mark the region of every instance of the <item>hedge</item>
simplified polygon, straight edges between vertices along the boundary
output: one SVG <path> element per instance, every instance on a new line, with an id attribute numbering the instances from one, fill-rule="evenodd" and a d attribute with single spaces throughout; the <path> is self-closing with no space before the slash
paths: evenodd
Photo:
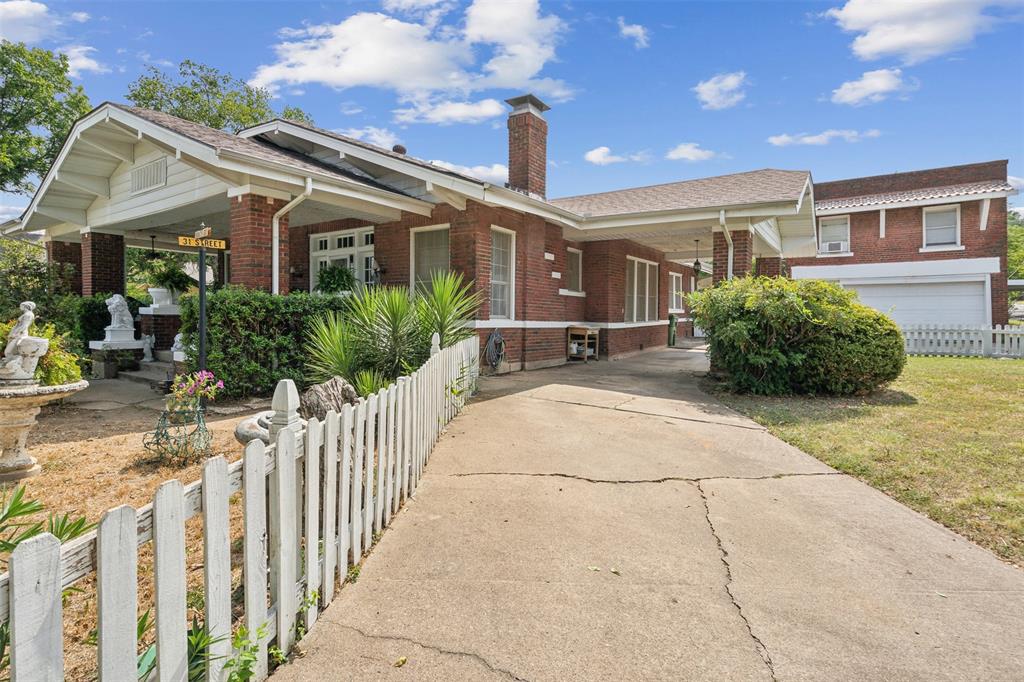
<path id="1" fill-rule="evenodd" d="M 301 387 L 304 383 L 306 326 L 311 319 L 328 311 L 342 310 L 346 300 L 341 297 L 302 293 L 275 295 L 262 291 L 230 286 L 207 294 L 207 368 L 225 383 L 224 394 L 230 397 L 269 396 L 280 379 L 292 379 Z M 196 294 L 181 296 L 182 333 L 190 366 L 197 367 L 198 298 Z"/>
<path id="2" fill-rule="evenodd" d="M 712 367 L 725 373 L 733 390 L 766 395 L 795 394 L 824 394 L 845 395 L 868 392 L 897 378 L 906 363 L 903 338 L 898 326 L 885 315 L 858 302 L 855 294 L 834 284 L 818 280 L 791 280 L 786 278 L 746 277 L 722 282 L 718 286 L 689 295 L 695 323 L 706 331 Z"/>

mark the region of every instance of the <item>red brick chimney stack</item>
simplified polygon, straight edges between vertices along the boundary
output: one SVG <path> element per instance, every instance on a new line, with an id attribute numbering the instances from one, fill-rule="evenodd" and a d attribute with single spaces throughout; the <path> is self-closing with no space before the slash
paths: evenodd
<path id="1" fill-rule="evenodd" d="M 546 192 L 546 160 L 547 124 L 542 114 L 551 108 L 531 93 L 505 100 L 512 108 L 508 118 L 509 144 L 509 186 L 513 189 L 543 198 Z"/>

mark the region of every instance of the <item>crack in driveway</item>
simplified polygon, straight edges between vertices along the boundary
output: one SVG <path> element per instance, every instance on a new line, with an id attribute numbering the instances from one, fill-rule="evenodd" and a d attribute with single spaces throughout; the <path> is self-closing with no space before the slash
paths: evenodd
<path id="1" fill-rule="evenodd" d="M 447 649 L 437 646 L 423 643 L 408 637 L 393 635 L 370 634 L 356 627 L 332 621 L 337 626 L 357 633 L 361 636 L 368 639 L 402 642 L 410 644 L 442 654 L 468 658 L 477 662 L 493 673 L 504 675 L 515 682 L 530 682 L 507 670 L 494 665 L 480 655 L 473 652 L 467 652 Z"/>
<path id="2" fill-rule="evenodd" d="M 602 405 L 562 399 L 544 397 L 526 393 L 525 397 L 530 399 L 614 411 L 682 421 L 687 421 L 755 431 L 768 431 L 765 427 L 753 423 L 749 425 L 719 421 L 712 418 L 704 419 L 700 418 L 658 413 L 624 408 L 623 406 L 641 397 L 654 397 L 652 396 L 634 396 L 612 406 Z"/>
<path id="3" fill-rule="evenodd" d="M 767 667 L 772 680 L 777 680 L 774 665 L 769 650 L 753 630 L 752 626 L 732 590 L 733 578 L 729 555 L 712 521 L 708 499 L 700 480 L 692 482 L 699 493 L 705 509 L 705 519 L 718 548 L 720 559 L 725 569 L 726 576 L 725 591 L 736 610 L 755 646 L 756 651 Z"/>
<path id="4" fill-rule="evenodd" d="M 682 482 L 694 484 L 698 484 L 704 481 L 727 480 L 747 480 L 751 481 L 779 479 L 794 477 L 831 476 L 844 476 L 843 472 L 833 471 L 826 472 L 798 472 L 771 474 L 760 476 L 720 476 L 686 477 L 670 476 L 651 479 L 601 479 L 555 472 L 545 473 L 517 472 L 469 472 L 448 474 L 453 477 L 499 476 L 534 477 L 546 477 L 561 478 L 597 484 L 656 484 L 668 482 Z"/>

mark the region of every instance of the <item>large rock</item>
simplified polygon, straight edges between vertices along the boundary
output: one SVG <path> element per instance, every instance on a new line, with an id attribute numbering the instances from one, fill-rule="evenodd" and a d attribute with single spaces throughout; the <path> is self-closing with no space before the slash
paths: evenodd
<path id="1" fill-rule="evenodd" d="M 353 386 L 338 375 L 326 382 L 312 386 L 304 392 L 300 398 L 299 414 L 303 424 L 311 417 L 322 421 L 331 409 L 338 413 L 347 404 L 355 405 L 360 399 Z M 244 445 L 255 439 L 261 440 L 265 443 L 270 444 L 270 423 L 274 411 L 268 409 L 240 422 L 235 428 L 235 438 Z"/>

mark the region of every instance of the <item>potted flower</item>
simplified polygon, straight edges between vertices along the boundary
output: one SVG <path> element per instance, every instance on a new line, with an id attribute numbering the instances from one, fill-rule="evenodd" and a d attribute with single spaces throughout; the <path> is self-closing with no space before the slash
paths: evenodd
<path id="1" fill-rule="evenodd" d="M 176 304 L 180 294 L 190 289 L 194 283 L 192 278 L 184 272 L 182 268 L 172 261 L 164 260 L 154 265 L 150 273 L 150 279 L 152 283 L 148 291 L 153 299 L 153 304 L 157 306 L 162 305 L 171 305 Z"/>
<path id="2" fill-rule="evenodd" d="M 326 294 L 337 294 L 348 295 L 357 287 L 357 281 L 354 272 L 346 266 L 342 265 L 332 265 L 320 270 L 317 274 L 317 284 L 314 291 Z"/>
<path id="3" fill-rule="evenodd" d="M 188 464 L 208 453 L 212 442 L 211 436 L 205 424 L 205 401 L 213 401 L 225 384 L 207 369 L 186 375 L 176 375 L 166 402 L 166 410 L 161 414 L 155 431 L 147 434 L 144 440 L 144 447 L 165 461 L 176 464 Z"/>
<path id="4" fill-rule="evenodd" d="M 213 373 L 206 369 L 186 375 L 176 375 L 171 386 L 171 391 L 167 397 L 166 403 L 168 412 L 190 413 L 202 410 L 205 402 L 215 400 L 217 395 L 224 387 L 223 381 L 217 379 Z"/>

